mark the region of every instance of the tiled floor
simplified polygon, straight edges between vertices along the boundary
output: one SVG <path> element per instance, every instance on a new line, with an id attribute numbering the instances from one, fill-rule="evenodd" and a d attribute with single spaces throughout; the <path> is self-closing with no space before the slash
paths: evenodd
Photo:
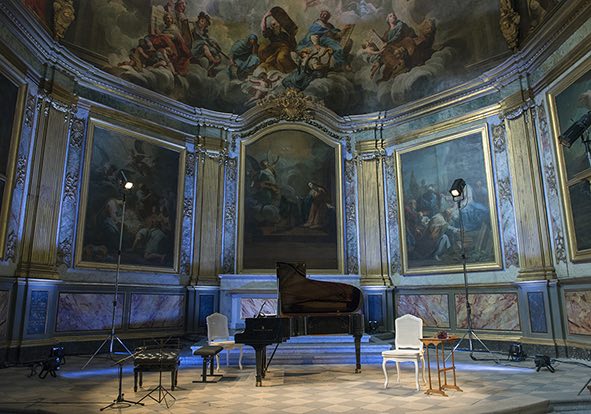
<path id="1" fill-rule="evenodd" d="M 352 365 L 328 365 L 271 366 L 263 387 L 255 388 L 254 367 L 246 366 L 243 372 L 234 367 L 223 368 L 224 377 L 217 383 L 192 383 L 201 374 L 197 359 L 184 359 L 179 373 L 178 387 L 172 394 L 177 400 L 168 397 L 160 403 L 148 398 L 143 401 L 146 405 L 106 411 L 134 412 L 211 413 L 250 413 L 254 414 L 277 413 L 303 414 L 314 413 L 413 413 L 437 410 L 439 414 L 492 412 L 513 407 L 509 412 L 519 412 L 519 406 L 536 406 L 544 413 L 548 399 L 590 400 L 591 394 L 586 389 L 580 398 L 576 394 L 591 375 L 591 369 L 571 364 L 557 364 L 555 373 L 544 371 L 536 372 L 531 361 L 499 365 L 489 362 L 472 361 L 467 354 L 458 353 L 457 378 L 463 392 L 449 391 L 449 397 L 429 396 L 414 390 L 414 370 L 412 365 L 402 365 L 401 384 L 396 384 L 395 367 L 391 366 L 389 371 L 392 375 L 388 389 L 383 388 L 384 377 L 380 365 L 364 365 L 361 374 L 354 374 Z M 117 371 L 106 359 L 96 359 L 85 371 L 79 369 L 87 360 L 81 357 L 70 357 L 56 378 L 27 377 L 30 369 L 13 367 L 0 370 L 0 412 L 26 412 L 79 413 L 96 412 L 117 397 Z M 134 394 L 132 367 L 125 366 L 123 384 L 124 398 L 137 401 L 158 384 L 158 373 L 144 373 L 144 388 Z M 169 375 L 164 374 L 163 385 L 169 389 Z"/>

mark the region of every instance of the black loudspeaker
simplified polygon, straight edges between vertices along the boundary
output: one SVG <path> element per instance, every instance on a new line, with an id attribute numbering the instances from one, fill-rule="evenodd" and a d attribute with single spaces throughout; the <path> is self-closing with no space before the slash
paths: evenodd
<path id="1" fill-rule="evenodd" d="M 536 371 L 539 372 L 541 368 L 542 368 L 546 367 L 550 372 L 554 373 L 555 371 L 554 367 L 551 365 L 551 361 L 549 356 L 544 355 L 536 355 L 534 358 L 535 365 L 536 367 Z"/>
<path id="2" fill-rule="evenodd" d="M 49 374 L 53 377 L 57 377 L 56 371 L 58 371 L 61 366 L 65 364 L 64 348 L 60 346 L 56 346 L 51 348 L 50 354 L 48 358 L 41 362 L 41 371 L 38 377 L 43 379 Z"/>

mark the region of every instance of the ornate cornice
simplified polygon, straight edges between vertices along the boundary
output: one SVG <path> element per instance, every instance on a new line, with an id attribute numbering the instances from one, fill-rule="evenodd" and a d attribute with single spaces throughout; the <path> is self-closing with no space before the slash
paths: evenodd
<path id="1" fill-rule="evenodd" d="M 322 105 L 319 99 L 305 94 L 303 92 L 293 88 L 289 88 L 279 95 L 266 97 L 257 102 L 257 106 L 261 107 L 272 116 L 281 120 L 292 121 L 311 121 L 315 116 L 315 107 Z"/>

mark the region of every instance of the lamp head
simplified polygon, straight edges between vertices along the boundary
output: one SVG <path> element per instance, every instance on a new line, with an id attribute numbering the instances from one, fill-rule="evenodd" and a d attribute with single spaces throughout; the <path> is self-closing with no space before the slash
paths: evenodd
<path id="1" fill-rule="evenodd" d="M 120 170 L 119 172 L 119 176 L 120 182 L 124 188 L 124 189 L 129 190 L 132 188 L 133 188 L 133 182 L 129 181 L 125 174 L 123 170 Z"/>
<path id="2" fill-rule="evenodd" d="M 457 178 L 453 183 L 449 191 L 453 198 L 461 197 L 462 196 L 466 185 L 465 181 L 461 178 Z"/>
<path id="3" fill-rule="evenodd" d="M 580 138 L 591 125 L 591 111 L 589 111 L 583 115 L 575 122 L 562 134 L 558 138 L 561 145 L 570 148 L 575 141 Z"/>

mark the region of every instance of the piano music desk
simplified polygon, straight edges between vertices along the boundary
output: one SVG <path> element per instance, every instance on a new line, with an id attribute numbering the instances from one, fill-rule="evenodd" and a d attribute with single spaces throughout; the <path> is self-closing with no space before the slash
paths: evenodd
<path id="1" fill-rule="evenodd" d="M 449 336 L 445 339 L 435 338 L 420 338 L 426 349 L 429 385 L 429 389 L 424 392 L 428 395 L 435 394 L 443 396 L 447 396 L 444 390 L 449 389 L 453 389 L 459 391 L 464 391 L 456 384 L 456 372 L 454 356 L 454 348 L 451 349 L 451 365 L 446 367 L 445 357 L 444 352 L 445 344 L 457 341 L 460 338 L 456 336 Z M 438 381 L 438 389 L 433 389 L 432 384 L 431 371 L 429 355 L 429 348 L 430 344 L 434 346 L 436 354 Z M 447 372 L 450 371 L 453 373 L 453 385 L 447 383 Z M 441 359 L 443 368 L 440 367 L 439 348 L 441 351 Z M 441 375 L 443 372 L 444 383 L 441 382 Z"/>

